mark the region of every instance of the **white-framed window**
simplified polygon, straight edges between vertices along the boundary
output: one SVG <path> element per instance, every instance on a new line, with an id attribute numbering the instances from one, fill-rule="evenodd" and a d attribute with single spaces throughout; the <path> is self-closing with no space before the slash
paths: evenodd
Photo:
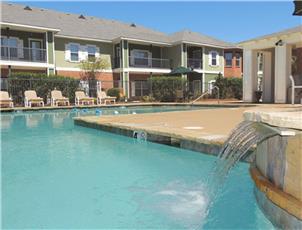
<path id="1" fill-rule="evenodd" d="M 79 60 L 79 52 L 80 48 L 79 44 L 71 43 L 69 44 L 70 52 L 70 61 L 74 62 L 78 62 Z"/>
<path id="2" fill-rule="evenodd" d="M 89 59 L 96 58 L 96 50 L 97 52 L 96 46 L 92 45 L 87 45 L 88 60 Z"/>
<path id="3" fill-rule="evenodd" d="M 232 60 L 233 56 L 232 52 L 225 52 L 224 56 L 225 54 L 225 66 L 228 67 L 232 67 Z"/>
<path id="4" fill-rule="evenodd" d="M 236 62 L 235 60 L 236 64 L 235 63 L 236 67 L 240 67 L 241 65 L 241 57 L 240 53 L 235 53 L 235 58 Z"/>
<path id="5" fill-rule="evenodd" d="M 216 51 L 210 51 L 209 54 L 209 65 L 212 66 L 219 66 L 219 53 Z"/>

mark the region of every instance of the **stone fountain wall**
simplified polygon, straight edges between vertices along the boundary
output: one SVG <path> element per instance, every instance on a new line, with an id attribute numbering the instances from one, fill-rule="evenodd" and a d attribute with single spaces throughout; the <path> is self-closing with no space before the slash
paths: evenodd
<path id="1" fill-rule="evenodd" d="M 269 126 L 276 130 L 280 134 L 264 141 L 257 146 L 255 160 L 250 169 L 251 175 L 255 183 L 255 194 L 258 204 L 265 214 L 271 221 L 276 226 L 283 229 L 302 229 L 302 126 L 302 110 L 295 109 L 288 111 L 247 111 L 244 115 L 246 120 L 257 121 Z"/>

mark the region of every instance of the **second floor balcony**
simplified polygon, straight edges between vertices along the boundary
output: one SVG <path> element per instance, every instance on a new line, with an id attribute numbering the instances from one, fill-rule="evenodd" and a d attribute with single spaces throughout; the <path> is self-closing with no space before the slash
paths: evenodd
<path id="1" fill-rule="evenodd" d="M 20 47 L 5 46 L 1 46 L 1 60 L 12 61 L 32 62 L 35 62 L 46 63 L 47 59 L 46 56 L 47 54 L 46 49 L 30 48 L 26 47 L 18 48 Z"/>
<path id="2" fill-rule="evenodd" d="M 170 59 L 152 58 L 143 57 L 129 56 L 129 65 L 130 67 L 141 68 L 153 68 L 166 69 L 170 69 L 171 67 L 171 61 Z"/>
<path id="3" fill-rule="evenodd" d="M 190 58 L 188 58 L 187 61 L 187 66 L 192 68 L 195 69 L 202 69 L 203 67 L 203 63 L 202 59 Z"/>

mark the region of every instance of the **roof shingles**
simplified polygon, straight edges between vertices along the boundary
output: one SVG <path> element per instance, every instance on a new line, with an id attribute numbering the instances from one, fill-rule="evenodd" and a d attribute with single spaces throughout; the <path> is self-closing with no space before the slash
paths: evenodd
<path id="1" fill-rule="evenodd" d="M 169 35 L 138 25 L 134 27 L 127 23 L 111 20 L 107 20 L 95 17 L 92 17 L 84 15 L 85 19 L 79 18 L 80 15 L 66 13 L 45 9 L 30 7 L 33 10 L 24 10 L 25 6 L 23 5 L 1 2 L 2 15 L 1 16 L 1 22 L 13 23 L 34 26 L 46 27 L 59 29 L 58 35 L 70 36 L 74 37 L 94 39 L 105 40 L 111 41 L 120 37 L 124 37 L 133 39 L 137 39 L 146 41 L 166 43 L 172 44 L 176 42 L 181 42 L 183 41 L 216 46 L 220 46 L 228 48 L 235 45 L 201 34 L 185 30 Z"/>

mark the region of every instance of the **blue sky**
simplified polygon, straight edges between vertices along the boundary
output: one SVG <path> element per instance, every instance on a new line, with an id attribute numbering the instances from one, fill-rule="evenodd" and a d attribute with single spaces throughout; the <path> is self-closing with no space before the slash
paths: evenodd
<path id="1" fill-rule="evenodd" d="M 130 23 L 133 22 L 166 33 L 172 33 L 184 29 L 188 29 L 215 37 L 230 42 L 237 42 L 249 39 L 254 37 L 279 31 L 280 30 L 296 26 L 302 23 L 301 19 L 302 17 L 292 16 L 293 8 L 293 1 L 261 2 L 224 2 L 161 2 L 157 1 L 153 2 L 89 2 L 85 1 L 69 2 L 56 2 L 36 1 L 32 2 L 22 1 L 17 2 L 21 4 L 51 9 L 66 12 L 95 16 L 110 19 L 114 19 Z"/>

